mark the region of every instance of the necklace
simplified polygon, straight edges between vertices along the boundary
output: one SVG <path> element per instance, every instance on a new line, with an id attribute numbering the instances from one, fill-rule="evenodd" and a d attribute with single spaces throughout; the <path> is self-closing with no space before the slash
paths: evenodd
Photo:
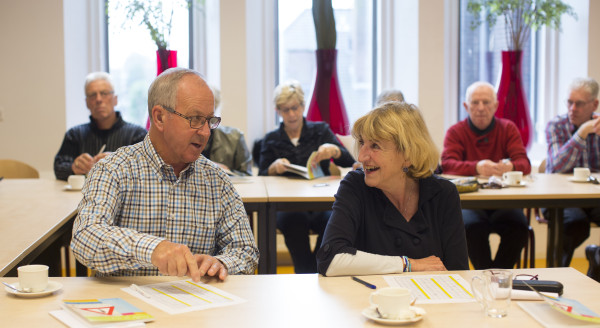
<path id="1" fill-rule="evenodd" d="M 407 212 L 407 209 L 410 203 L 411 195 L 409 191 L 408 196 L 408 197 L 404 205 L 404 214 L 408 213 Z"/>

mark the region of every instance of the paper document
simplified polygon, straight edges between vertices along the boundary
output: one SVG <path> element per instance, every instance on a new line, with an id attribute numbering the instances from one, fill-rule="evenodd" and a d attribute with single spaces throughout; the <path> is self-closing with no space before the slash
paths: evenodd
<path id="1" fill-rule="evenodd" d="M 207 284 L 200 282 L 196 283 L 189 279 L 184 280 L 145 285 L 134 288 L 130 287 L 122 288 L 126 292 L 170 314 L 174 314 L 238 304 L 246 301 L 239 297 L 226 292 Z M 142 292 L 135 290 L 139 288 Z"/>
<path id="2" fill-rule="evenodd" d="M 416 298 L 416 304 L 458 303 L 471 302 L 476 301 L 471 292 L 470 284 L 457 274 L 448 274 L 446 275 L 417 275 L 411 276 L 407 275 L 399 276 L 386 276 L 384 278 L 389 285 L 393 287 L 403 287 L 409 289 Z"/>
<path id="3" fill-rule="evenodd" d="M 599 327 L 597 323 L 582 321 L 574 318 L 560 313 L 560 312 L 553 309 L 550 304 L 543 302 L 516 302 L 521 308 L 535 319 L 543 326 L 547 328 L 559 328 L 590 327 Z"/>

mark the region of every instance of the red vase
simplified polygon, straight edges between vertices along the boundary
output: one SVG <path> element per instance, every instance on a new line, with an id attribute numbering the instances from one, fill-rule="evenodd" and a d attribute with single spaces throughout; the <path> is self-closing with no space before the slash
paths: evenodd
<path id="1" fill-rule="evenodd" d="M 157 57 L 157 76 L 161 74 L 165 70 L 169 68 L 177 66 L 177 51 L 164 49 L 160 49 L 156 51 Z"/>
<path id="2" fill-rule="evenodd" d="M 306 117 L 308 121 L 322 121 L 327 122 L 334 133 L 342 135 L 348 135 L 350 130 L 349 122 L 338 81 L 337 70 L 337 49 L 316 49 L 317 70 L 315 86 Z"/>
<path id="3" fill-rule="evenodd" d="M 497 94 L 499 104 L 495 116 L 508 119 L 515 123 L 520 133 L 524 145 L 528 150 L 531 145 L 533 140 L 533 132 L 531 120 L 525 92 L 524 93 L 521 68 L 522 51 L 502 51 L 502 69 L 500 83 Z"/>
<path id="4" fill-rule="evenodd" d="M 177 67 L 177 51 L 164 49 L 160 49 L 156 51 L 157 59 L 157 76 L 167 69 L 173 67 Z M 149 130 L 150 126 L 150 118 L 147 118 L 146 129 Z"/>

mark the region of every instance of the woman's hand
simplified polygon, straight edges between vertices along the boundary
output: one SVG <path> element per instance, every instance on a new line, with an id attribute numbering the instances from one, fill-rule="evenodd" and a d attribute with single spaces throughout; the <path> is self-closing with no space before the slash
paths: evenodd
<path id="1" fill-rule="evenodd" d="M 276 160 L 269 166 L 268 171 L 268 175 L 280 175 L 286 172 L 288 170 L 287 169 L 284 164 L 290 164 L 289 160 L 285 158 L 280 158 Z"/>
<path id="2" fill-rule="evenodd" d="M 313 166 L 317 166 L 320 161 L 325 160 L 332 158 L 336 159 L 340 157 L 341 155 L 341 151 L 337 145 L 332 144 L 328 143 L 326 143 L 318 147 L 317 154 L 313 159 L 313 160 L 311 164 Z"/>
<path id="3" fill-rule="evenodd" d="M 411 266 L 411 271 L 447 271 L 443 263 L 439 257 L 433 255 L 428 257 L 420 259 L 409 259 Z"/>

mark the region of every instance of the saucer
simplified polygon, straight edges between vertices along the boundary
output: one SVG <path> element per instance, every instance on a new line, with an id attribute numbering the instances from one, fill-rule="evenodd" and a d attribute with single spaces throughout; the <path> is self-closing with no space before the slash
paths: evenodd
<path id="1" fill-rule="evenodd" d="M 387 325 L 402 325 L 412 323 L 419 321 L 423 318 L 426 313 L 426 311 L 420 307 L 410 306 L 410 309 L 414 311 L 416 315 L 412 318 L 402 319 L 387 319 L 381 318 L 377 311 L 375 307 L 370 306 L 366 308 L 362 311 L 363 316 L 376 322 L 380 324 Z"/>
<path id="2" fill-rule="evenodd" d="M 24 292 L 18 292 L 5 286 L 5 291 L 10 294 L 20 297 L 27 298 L 34 298 L 41 297 L 49 295 L 58 290 L 62 289 L 62 284 L 54 281 L 48 281 L 48 285 L 44 291 L 38 292 L 32 292 L 28 293 Z M 19 282 L 10 284 L 19 290 Z"/>
<path id="3" fill-rule="evenodd" d="M 588 178 L 582 179 L 575 179 L 574 177 L 570 177 L 566 179 L 569 181 L 579 183 L 585 183 L 589 182 Z"/>
<path id="4" fill-rule="evenodd" d="M 510 184 L 506 183 L 505 185 L 508 187 L 524 187 L 528 184 L 524 181 L 522 181 L 518 184 Z"/>
<path id="5" fill-rule="evenodd" d="M 83 188 L 77 189 L 74 188 L 70 185 L 65 185 L 63 189 L 66 191 L 81 191 L 82 189 Z"/>

